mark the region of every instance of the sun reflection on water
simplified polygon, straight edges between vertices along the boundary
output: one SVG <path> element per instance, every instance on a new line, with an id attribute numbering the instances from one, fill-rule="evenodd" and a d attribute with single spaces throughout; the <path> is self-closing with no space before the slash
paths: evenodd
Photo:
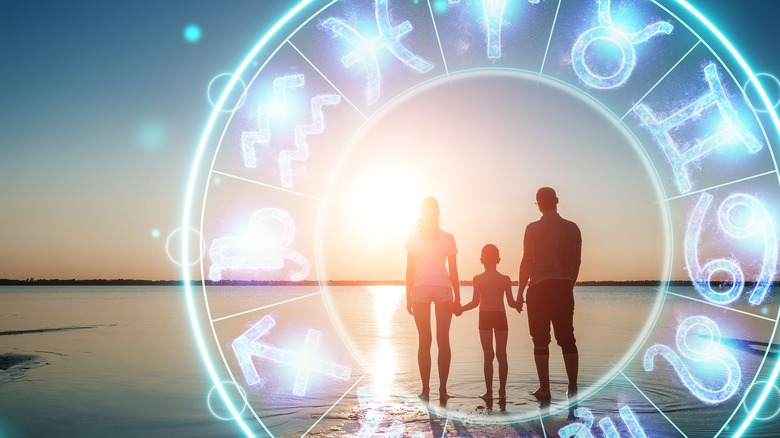
<path id="1" fill-rule="evenodd" d="M 377 323 L 378 336 L 371 370 L 374 377 L 374 391 L 377 401 L 388 401 L 394 385 L 395 365 L 395 350 L 390 338 L 392 330 L 392 320 L 404 295 L 404 287 L 384 287 L 370 287 L 369 290 L 373 297 L 373 310 Z"/>

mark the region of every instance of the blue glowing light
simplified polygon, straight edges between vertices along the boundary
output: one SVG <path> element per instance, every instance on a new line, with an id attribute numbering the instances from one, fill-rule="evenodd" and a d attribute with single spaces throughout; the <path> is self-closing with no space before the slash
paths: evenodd
<path id="1" fill-rule="evenodd" d="M 482 0 L 484 20 L 486 26 L 487 40 L 487 54 L 489 58 L 501 58 L 501 32 L 502 24 L 507 4 L 507 0 Z"/>
<path id="2" fill-rule="evenodd" d="M 600 26 L 589 29 L 580 35 L 574 44 L 571 55 L 572 65 L 577 76 L 590 87 L 600 89 L 609 89 L 618 87 L 626 83 L 636 65 L 636 57 L 634 45 L 644 42 L 658 34 L 670 34 L 674 27 L 668 22 L 656 22 L 635 33 L 625 33 L 613 24 L 610 9 L 610 0 L 598 0 L 598 19 Z M 607 42 L 620 49 L 622 58 L 619 67 L 609 75 L 602 75 L 594 71 L 588 64 L 588 57 L 586 53 L 594 42 Z"/>
<path id="3" fill-rule="evenodd" d="M 209 83 L 207 89 L 207 98 L 211 106 L 216 109 L 218 98 L 213 97 L 214 89 L 221 89 L 214 86 L 218 84 L 222 85 L 223 81 L 227 81 L 227 85 L 235 81 L 241 85 L 241 91 L 234 91 L 230 94 L 239 96 L 231 106 L 226 107 L 227 103 L 226 101 L 219 107 L 219 111 L 230 113 L 241 107 L 246 99 L 247 86 L 241 78 L 237 77 L 230 73 L 222 73 L 215 76 Z M 236 87 L 230 87 L 231 90 Z"/>
<path id="4" fill-rule="evenodd" d="M 301 73 L 277 78 L 273 82 L 274 97 L 272 103 L 268 104 L 260 105 L 257 110 L 257 117 L 258 131 L 247 131 L 242 133 L 241 140 L 244 163 L 247 168 L 253 168 L 257 167 L 257 161 L 254 144 L 260 144 L 267 145 L 271 140 L 270 117 L 285 115 L 288 109 L 288 103 L 286 95 L 287 88 L 298 88 L 304 86 L 304 77 Z"/>
<path id="5" fill-rule="evenodd" d="M 378 100 L 380 94 L 381 74 L 377 52 L 384 47 L 395 57 L 406 65 L 420 73 L 425 73 L 435 68 L 432 63 L 416 55 L 401 43 L 400 38 L 412 31 L 413 27 L 408 20 L 395 27 L 390 22 L 388 0 L 376 0 L 375 7 L 375 14 L 379 37 L 372 40 L 366 38 L 356 30 L 338 18 L 329 18 L 323 22 L 322 26 L 332 31 L 346 40 L 348 44 L 352 47 L 352 51 L 342 58 L 343 65 L 348 68 L 359 62 L 364 66 L 366 73 L 366 90 L 367 100 L 370 105 Z"/>
<path id="6" fill-rule="evenodd" d="M 291 161 L 306 161 L 309 157 L 309 146 L 307 140 L 308 135 L 323 134 L 325 127 L 323 111 L 322 107 L 326 105 L 335 105 L 340 103 L 340 95 L 323 95 L 315 96 L 311 101 L 311 111 L 313 123 L 306 125 L 300 125 L 295 128 L 295 141 L 296 149 L 291 151 L 287 150 L 282 151 L 278 157 L 282 186 L 289 189 L 293 186 L 291 165 Z"/>
<path id="7" fill-rule="evenodd" d="M 151 232 L 151 236 L 156 239 L 160 237 L 161 233 L 160 230 L 155 228 Z"/>
<path id="8" fill-rule="evenodd" d="M 205 250 L 205 243 L 199 231 L 190 227 L 186 235 L 183 232 L 183 228 L 179 227 L 171 232 L 168 236 L 165 244 L 166 254 L 170 261 L 177 265 L 182 266 L 183 264 L 183 260 L 193 260 L 189 262 L 189 267 L 199 262 Z M 192 254 L 186 253 L 180 254 L 179 257 L 175 257 L 171 250 L 171 243 L 177 239 L 181 241 L 189 240 L 191 235 L 195 235 L 198 243 L 197 248 L 197 257 L 191 257 Z M 194 250 L 195 248 L 189 246 L 190 250 Z M 177 245 L 173 245 L 176 247 L 182 249 Z"/>
<path id="9" fill-rule="evenodd" d="M 738 263 L 731 259 L 716 259 L 708 261 L 704 266 L 699 266 L 698 246 L 705 216 L 714 197 L 707 193 L 703 193 L 694 208 L 684 239 L 684 245 L 686 268 L 697 291 L 710 302 L 721 305 L 727 305 L 738 299 L 744 287 L 744 274 Z M 726 274 L 730 277 L 730 289 L 723 291 L 714 289 L 711 282 L 712 277 L 717 273 Z"/>
<path id="10" fill-rule="evenodd" d="M 760 94 L 758 97 L 763 106 L 758 108 L 753 104 L 753 99 L 748 99 L 748 103 L 755 111 L 762 112 L 769 112 L 780 106 L 780 80 L 775 76 L 768 73 L 760 73 L 748 79 L 743 88 L 746 90 L 755 88 L 758 92 L 760 88 L 765 90 L 770 87 L 760 86 L 760 81 L 764 78 L 768 78 L 765 82 L 771 82 L 776 94 L 774 102 L 769 102 L 762 100 Z"/>
<path id="11" fill-rule="evenodd" d="M 351 375 L 351 368 L 318 359 L 315 354 L 318 347 L 321 332 L 309 328 L 305 350 L 299 353 L 284 350 L 259 342 L 260 338 L 267 335 L 276 323 L 274 317 L 268 314 L 232 342 L 232 347 L 247 382 L 250 386 L 258 384 L 261 380 L 252 358 L 256 357 L 269 360 L 289 366 L 297 370 L 293 393 L 297 396 L 305 396 L 309 378 L 312 373 L 316 373 L 340 380 L 349 380 Z"/>
<path id="12" fill-rule="evenodd" d="M 213 281 L 222 281 L 222 272 L 227 270 L 260 271 L 280 271 L 285 265 L 285 260 L 289 260 L 301 267 L 290 274 L 290 280 L 295 281 L 305 280 L 310 271 L 310 265 L 307 259 L 302 255 L 289 249 L 295 235 L 295 226 L 293 220 L 287 212 L 274 208 L 264 208 L 254 212 L 249 219 L 247 236 L 226 236 L 215 239 L 210 248 L 209 253 L 212 263 L 209 269 L 209 279 Z M 275 224 L 281 225 L 281 231 Z"/>
<path id="13" fill-rule="evenodd" d="M 194 43 L 198 42 L 201 38 L 202 32 L 199 26 L 194 24 L 188 24 L 183 31 L 183 36 L 186 41 L 190 43 Z"/>
<path id="14" fill-rule="evenodd" d="M 708 64 L 704 69 L 705 77 L 709 85 L 710 91 L 687 106 L 678 110 L 664 120 L 659 122 L 655 114 L 644 104 L 637 105 L 633 110 L 643 123 L 650 131 L 655 141 L 663 150 L 671 166 L 675 176 L 675 183 L 680 193 L 688 193 L 693 188 L 688 172 L 687 165 L 697 161 L 723 145 L 738 139 L 745 145 L 750 153 L 755 153 L 762 149 L 762 144 L 751 134 L 740 120 L 723 87 L 715 64 Z M 685 122 L 698 118 L 708 107 L 716 105 L 724 122 L 724 128 L 704 138 L 699 138 L 687 145 L 678 145 L 670 133 Z"/>
<path id="15" fill-rule="evenodd" d="M 753 305 L 760 305 L 764 300 L 777 272 L 778 253 L 777 238 L 773 223 L 762 202 L 750 195 L 744 194 L 733 194 L 723 201 L 718 211 L 719 226 L 731 237 L 738 239 L 746 239 L 761 233 L 764 244 L 764 252 L 762 260 L 762 266 L 754 287 L 749 296 L 749 302 Z M 746 222 L 735 222 L 734 217 L 739 209 L 748 210 L 750 221 Z"/>
<path id="16" fill-rule="evenodd" d="M 138 138 L 142 146 L 149 150 L 156 149 L 164 145 L 167 139 L 167 133 L 165 127 L 161 123 L 153 121 L 147 121 L 139 128 Z"/>
<path id="17" fill-rule="evenodd" d="M 571 423 L 558 430 L 559 438 L 594 438 L 590 430 L 592 427 L 594 421 L 594 417 L 591 411 L 586 408 L 578 408 L 574 410 L 574 415 L 584 422 Z"/>
<path id="18" fill-rule="evenodd" d="M 761 270 L 749 295 L 749 304 L 760 305 L 765 300 L 777 270 L 778 255 L 777 238 L 771 218 L 761 202 L 755 197 L 744 194 L 733 194 L 724 200 L 718 209 L 718 220 L 720 227 L 728 236 L 738 239 L 745 239 L 761 234 L 764 247 Z M 703 192 L 694 208 L 685 236 L 684 247 L 687 270 L 696 289 L 708 301 L 721 305 L 728 305 L 737 300 L 743 291 L 745 280 L 743 271 L 737 260 L 727 259 L 716 259 L 708 261 L 704 266 L 699 266 L 697 246 L 700 239 L 704 218 L 713 200 L 713 196 Z M 714 289 L 711 280 L 716 273 L 728 274 L 731 285 L 728 290 L 722 291 Z M 735 221 L 735 216 L 739 215 L 740 209 L 747 218 L 740 221 Z"/>
<path id="19" fill-rule="evenodd" d="M 560 429 L 558 433 L 561 438 L 595 438 L 591 430 L 594 420 L 594 416 L 590 410 L 586 408 L 577 408 L 574 412 L 575 416 L 583 420 L 581 423 L 572 423 Z M 646 434 L 634 414 L 628 406 L 624 406 L 619 409 L 620 416 L 626 426 L 632 438 L 646 438 Z M 599 426 L 603 433 L 605 438 L 621 438 L 614 423 L 608 416 L 599 421 Z"/>
<path id="20" fill-rule="evenodd" d="M 207 406 L 210 412 L 217 418 L 224 421 L 228 420 L 232 420 L 232 416 L 224 416 L 213 408 L 215 403 L 212 399 L 216 398 L 218 392 L 214 393 L 218 385 L 214 385 L 207 394 Z M 248 405 L 248 400 L 245 391 L 237 384 L 231 381 L 220 382 L 223 387 L 223 389 L 227 387 L 233 388 L 242 401 L 241 403 L 242 407 L 239 413 L 243 413 Z M 220 400 L 220 402 L 224 402 L 224 400 Z"/>
<path id="21" fill-rule="evenodd" d="M 657 355 L 664 357 L 674 368 L 678 375 L 693 396 L 706 403 L 718 404 L 727 400 L 735 394 L 741 381 L 741 372 L 738 362 L 731 354 L 721 349 L 720 343 L 721 337 L 720 329 L 715 322 L 704 316 L 693 316 L 684 320 L 678 328 L 676 340 L 678 350 L 683 357 L 696 364 L 709 365 L 719 364 L 725 371 L 725 377 L 723 385 L 716 389 L 711 389 L 705 386 L 695 378 L 688 367 L 674 350 L 662 344 L 655 344 L 646 351 L 644 358 L 644 369 L 651 372 L 654 368 L 653 359 Z M 704 328 L 709 336 L 709 341 L 705 347 L 697 349 L 689 345 L 687 339 L 691 331 L 698 327 Z"/>

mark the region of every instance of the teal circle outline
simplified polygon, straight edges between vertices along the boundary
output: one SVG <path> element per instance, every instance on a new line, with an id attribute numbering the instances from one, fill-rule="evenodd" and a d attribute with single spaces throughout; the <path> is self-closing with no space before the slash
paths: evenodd
<path id="1" fill-rule="evenodd" d="M 222 108 L 236 83 L 236 78 L 243 74 L 254 58 L 279 31 L 301 11 L 317 0 L 302 0 L 285 14 L 277 23 L 268 30 L 244 59 L 235 72 L 217 102 L 207 121 L 199 142 L 187 183 L 182 219 L 182 228 L 189 229 L 194 191 L 205 149 L 217 119 L 222 112 Z M 241 429 L 248 436 L 255 436 L 228 397 L 223 387 L 208 353 L 195 305 L 189 269 L 184 268 L 182 272 L 184 282 L 186 306 L 196 344 L 208 374 L 215 383 L 215 387 Z M 718 28 L 686 0 L 669 0 L 678 4 L 697 19 L 721 42 L 747 75 L 749 80 L 753 80 L 760 96 L 767 108 L 773 108 L 768 95 L 747 62 Z M 772 389 L 775 382 L 780 374 L 780 361 L 775 366 L 756 404 L 735 433 L 733 437 L 741 437 L 755 418 Z M 655 0 L 651 0 L 658 6 L 669 13 L 693 32 L 723 65 L 725 64 L 705 41 L 682 20 Z M 188 266 L 189 238 L 183 238 L 181 245 L 183 266 Z M 776 111 L 772 110 L 767 112 L 775 126 L 775 130 L 780 134 L 780 120 Z M 770 146 L 769 151 L 777 171 L 777 162 Z M 736 413 L 736 410 L 723 425 L 728 424 Z M 778 324 L 776 320 L 773 336 L 777 333 Z M 260 425 L 270 434 L 261 420 Z M 328 7 L 337 0 L 333 0 L 324 7 Z M 760 123 L 761 129 L 764 130 L 764 125 Z M 762 369 L 765 357 L 761 364 Z"/>

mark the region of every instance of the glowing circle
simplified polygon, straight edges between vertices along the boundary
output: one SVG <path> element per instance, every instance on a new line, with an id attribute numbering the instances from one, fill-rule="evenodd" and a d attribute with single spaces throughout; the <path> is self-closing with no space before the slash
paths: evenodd
<path id="1" fill-rule="evenodd" d="M 760 410 L 769 413 L 762 415 L 756 414 L 755 418 L 758 420 L 765 421 L 769 420 L 780 414 L 780 390 L 777 386 L 766 381 L 757 381 L 750 385 L 742 402 L 743 408 L 748 412 L 757 408 Z M 753 388 L 762 388 L 762 385 L 770 388 L 771 394 L 763 400 L 760 407 L 757 404 L 755 398 L 760 397 L 760 394 L 753 394 Z M 772 403 L 768 407 L 767 403 Z"/>
<path id="2" fill-rule="evenodd" d="M 222 112 L 232 113 L 241 107 L 246 99 L 246 94 L 247 88 L 242 79 L 230 73 L 223 73 L 214 77 L 209 83 L 207 90 L 207 98 L 212 107 Z M 217 109 L 217 104 L 220 100 L 219 95 L 213 96 L 214 88 L 226 94 L 225 99 L 231 99 L 232 103 L 225 102 Z M 241 91 L 236 90 L 231 84 L 234 80 L 241 85 Z M 238 97 L 234 97 L 237 93 Z"/>
<path id="3" fill-rule="evenodd" d="M 572 50 L 572 64 L 575 71 L 580 78 L 589 85 L 598 89 L 605 89 L 617 87 L 625 83 L 633 70 L 636 60 L 635 50 L 632 43 L 622 32 L 610 27 L 597 27 L 589 30 L 581 35 L 576 41 Z M 594 50 L 589 50 L 593 44 L 600 41 L 616 46 L 621 51 L 621 59 L 619 65 L 611 75 L 602 75 L 594 71 L 589 65 L 588 59 L 596 58 L 598 54 L 587 55 Z"/>
<path id="4" fill-rule="evenodd" d="M 198 42 L 201 38 L 202 32 L 199 26 L 195 24 L 190 24 L 184 28 L 183 32 L 183 36 L 186 41 L 190 43 L 194 43 Z"/>
<path id="5" fill-rule="evenodd" d="M 300 13 L 305 7 L 313 3 L 314 1 L 306 0 L 299 3 L 284 16 L 257 44 L 241 64 L 234 76 L 228 78 L 228 85 L 224 87 L 225 91 L 221 93 L 219 100 L 213 98 L 211 91 L 211 83 L 209 87 L 208 96 L 214 110 L 205 128 L 192 169 L 185 200 L 183 229 L 190 229 L 190 219 L 195 216 L 191 210 L 194 200 L 194 193 L 201 164 L 204 159 L 205 151 L 220 116 L 223 112 L 234 112 L 243 102 L 243 96 L 247 93 L 247 88 L 240 76 L 246 72 L 249 65 L 258 65 L 256 58 L 261 49 L 269 47 L 269 42 L 276 36 L 285 25 L 291 24 L 291 19 Z M 596 88 L 612 88 L 623 84 L 634 68 L 634 57 L 633 46 L 629 50 L 616 34 L 605 33 L 601 36 L 591 40 L 588 44 L 582 43 L 580 48 L 583 56 L 572 58 L 572 64 L 580 64 L 575 67 L 575 71 L 585 83 Z M 742 203 L 737 203 L 719 212 L 719 219 L 724 220 L 720 224 L 722 229 L 727 233 L 731 232 L 741 236 L 745 236 L 756 230 L 761 230 L 766 237 L 768 232 L 764 223 L 766 218 L 763 210 L 746 210 L 753 205 Z M 188 310 L 195 338 L 207 370 L 213 381 L 218 383 L 222 380 L 218 375 L 219 373 L 215 367 L 215 363 L 209 355 L 198 318 L 199 314 L 193 299 L 193 293 L 188 281 L 191 274 L 188 269 L 183 269 Z M 735 435 L 740 436 L 746 432 L 753 419 L 763 419 L 767 416 L 761 410 L 768 400 L 767 394 L 779 392 L 774 383 L 780 373 L 780 364 L 773 364 L 772 372 L 766 383 L 766 388 L 759 397 L 755 404 L 743 403 L 743 408 L 749 413 L 746 419 L 740 419 L 741 424 Z M 622 55 L 614 58 L 619 61 L 619 68 L 608 67 L 609 71 L 615 73 L 607 74 L 600 73 L 594 65 L 587 63 L 591 58 L 585 56 L 585 52 L 593 54 L 597 51 L 597 45 L 590 44 L 594 41 L 613 46 L 621 50 Z M 747 63 L 715 26 L 684 0 L 677 0 L 678 6 L 686 9 L 705 26 L 720 40 L 748 77 L 754 77 Z M 239 417 L 240 413 L 230 395 L 227 394 L 221 384 L 217 384 L 210 394 L 217 390 L 215 395 L 221 397 L 230 414 L 225 417 L 234 418 L 245 434 L 253 436 L 253 432 L 247 424 Z M 735 265 L 730 265 L 726 259 L 716 260 L 723 263 L 708 263 L 700 270 L 697 261 L 697 273 L 709 280 L 718 274 L 736 275 Z M 766 91 L 760 81 L 754 81 L 755 83 L 746 84 L 744 88 L 755 87 L 763 98 L 756 100 L 749 99 L 748 103 L 752 106 L 754 102 L 766 102 Z M 446 0 L 437 0 L 429 3 L 436 14 L 441 14 L 447 10 Z M 703 324 L 699 321 L 691 321 L 684 331 L 686 335 L 690 332 L 692 339 L 696 329 L 702 328 L 707 329 L 707 325 Z M 708 348 L 702 348 L 699 344 L 691 345 L 686 344 L 693 340 L 682 338 L 682 344 L 692 352 L 702 352 Z M 703 42 L 703 46 L 710 50 L 720 62 L 720 57 L 691 27 L 685 25 L 699 40 L 696 44 Z M 182 264 L 188 265 L 190 259 L 187 253 L 189 237 L 184 238 Z M 240 90 L 242 98 L 232 101 L 237 103 L 230 109 L 226 110 L 224 101 L 231 101 L 230 95 L 237 95 Z M 780 128 L 780 124 L 775 113 L 768 109 L 772 105 L 765 105 L 775 128 Z M 774 312 L 767 306 L 754 310 L 764 315 Z M 710 330 L 710 346 L 714 346 L 715 341 L 720 335 Z M 305 22 L 283 42 L 288 42 L 297 31 L 316 17 L 315 15 Z M 658 2 L 651 2 L 665 11 L 681 22 L 674 14 Z M 738 80 L 730 70 L 722 76 L 725 80 L 729 80 L 729 76 L 736 81 Z M 737 424 L 725 424 L 719 433 L 730 428 L 736 428 Z M 246 398 L 244 402 L 240 408 L 242 413 L 247 405 Z M 708 255 L 702 254 L 702 262 L 708 259 Z M 328 8 L 335 1 L 319 10 L 321 12 Z M 265 428 L 263 421 L 256 415 L 262 427 Z M 774 102 L 774 108 L 780 103 L 780 98 Z M 200 245 L 202 254 L 204 242 L 199 240 Z M 766 243 L 766 248 L 772 249 L 772 244 Z M 424 3 L 414 0 L 413 4 Z M 450 0 L 451 5 L 458 2 Z M 317 69 L 316 62 L 311 65 Z M 539 76 L 543 76 L 542 72 L 537 72 Z M 212 324 L 212 329 L 216 335 L 216 331 Z M 728 296 L 727 300 L 731 300 L 732 296 Z M 214 179 L 214 185 L 219 183 Z M 732 289 L 729 295 L 734 295 Z M 289 70 L 282 73 L 289 74 Z M 530 3 L 539 3 L 535 0 Z M 778 322 L 775 320 L 775 329 Z M 457 70 L 453 66 L 453 72 Z M 763 360 L 760 366 L 764 366 Z M 279 46 L 280 50 L 284 43 Z M 729 303 L 718 303 L 724 305 Z M 545 2 L 550 4 L 555 2 Z M 276 52 L 270 56 L 275 56 Z M 189 236 L 189 232 L 184 235 Z M 670 71 L 670 75 L 674 72 Z M 240 87 L 236 86 L 240 83 Z"/>
<path id="6" fill-rule="evenodd" d="M 167 238 L 165 245 L 166 253 L 170 261 L 177 265 L 182 266 L 185 260 L 187 261 L 190 266 L 197 264 L 201 260 L 202 256 L 205 251 L 205 241 L 202 237 L 199 231 L 191 227 L 186 235 L 182 236 L 183 227 L 179 227 L 170 233 Z M 173 250 L 171 243 L 182 239 L 189 241 L 191 235 L 197 236 L 197 240 L 199 243 L 199 249 L 196 257 L 192 258 L 189 254 L 184 254 L 184 256 L 174 257 L 175 251 L 181 248 L 182 244 L 178 244 L 173 245 Z"/>
<path id="7" fill-rule="evenodd" d="M 224 381 L 216 384 L 209 390 L 207 397 L 207 405 L 210 412 L 217 418 L 221 420 L 233 420 L 233 416 L 220 414 L 214 409 L 214 405 L 220 405 L 216 402 L 224 402 L 223 398 L 217 398 L 219 394 L 214 392 L 220 384 L 223 388 L 227 387 L 232 389 L 232 391 L 225 391 L 233 401 L 238 396 L 242 402 L 237 404 L 241 406 L 239 414 L 243 413 L 246 409 L 248 405 L 248 398 L 243 388 L 231 381 Z M 231 402 L 235 407 L 235 403 Z M 227 409 L 226 405 L 223 409 Z M 216 398 L 216 401 L 211 400 Z"/>
<path id="8" fill-rule="evenodd" d="M 751 94 L 747 100 L 750 106 L 758 112 L 764 113 L 769 112 L 773 109 L 777 109 L 780 104 L 780 79 L 773 75 L 766 73 L 759 73 L 750 78 L 744 85 L 745 92 Z M 765 101 L 761 95 L 761 90 L 768 95 L 769 102 Z M 757 107 L 753 103 L 754 99 L 762 104 Z M 771 96 L 769 93 L 770 89 L 772 92 Z M 770 100 L 774 98 L 774 101 Z"/>

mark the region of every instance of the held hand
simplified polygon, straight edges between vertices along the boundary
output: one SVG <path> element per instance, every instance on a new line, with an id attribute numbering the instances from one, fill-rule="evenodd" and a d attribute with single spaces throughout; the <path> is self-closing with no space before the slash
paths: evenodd
<path id="1" fill-rule="evenodd" d="M 453 307 L 453 314 L 457 317 L 461 316 L 463 312 L 463 311 L 462 307 L 460 303 L 455 303 Z"/>
<path id="2" fill-rule="evenodd" d="M 521 314 L 523 310 L 523 301 L 519 301 L 515 303 L 515 308 L 519 314 Z"/>

